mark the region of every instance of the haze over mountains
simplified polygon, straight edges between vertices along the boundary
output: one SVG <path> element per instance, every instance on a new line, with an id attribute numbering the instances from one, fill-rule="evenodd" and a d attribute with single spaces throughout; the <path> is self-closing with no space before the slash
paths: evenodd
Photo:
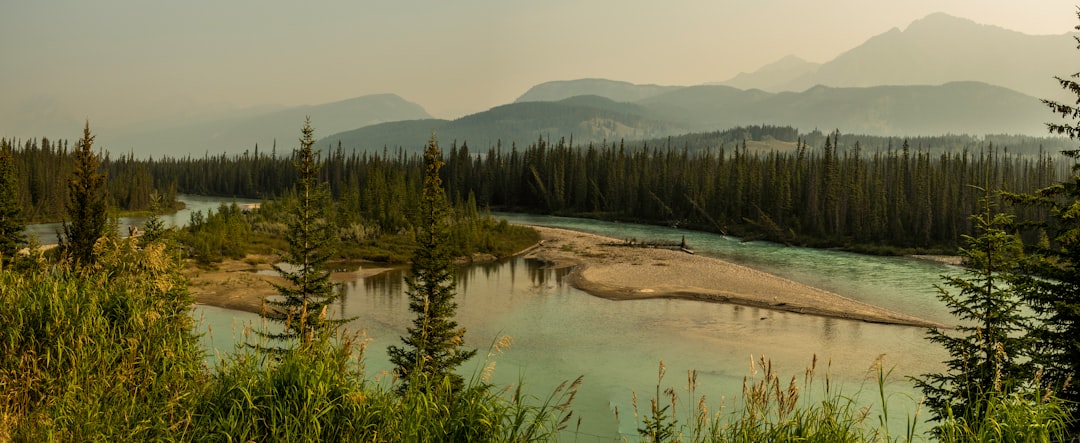
<path id="1" fill-rule="evenodd" d="M 1062 92 L 1052 77 L 1074 73 L 1075 42 L 1066 35 L 1033 36 L 942 14 L 932 14 L 905 27 L 887 31 L 823 64 L 809 63 L 794 55 L 719 83 L 694 86 L 637 85 L 616 80 L 590 79 L 546 82 L 532 87 L 512 103 L 453 120 L 433 119 L 421 106 L 391 94 L 365 96 L 328 104 L 240 114 L 221 119 L 177 123 L 166 129 L 131 128 L 99 133 L 98 142 L 111 151 L 156 155 L 194 155 L 244 152 L 257 146 L 267 153 L 276 140 L 279 153 L 293 149 L 305 115 L 311 115 L 322 148 L 339 145 L 349 149 L 379 150 L 401 146 L 411 150 L 420 148 L 434 130 L 441 142 L 466 142 L 477 150 L 496 145 L 525 144 L 544 138 L 572 137 L 576 144 L 606 140 L 641 140 L 690 132 L 720 130 L 747 124 L 791 125 L 805 131 L 816 129 L 890 136 L 999 133 L 1045 135 L 1044 123 L 1052 117 L 1037 98 L 1061 98 Z"/>
<path id="2" fill-rule="evenodd" d="M 823 64 L 812 63 L 790 56 L 751 73 L 740 74 L 722 84 L 744 89 L 758 88 L 767 91 L 801 91 L 816 85 L 851 87 L 883 85 L 936 85 L 954 81 L 974 80 L 1005 87 L 1040 98 L 1054 96 L 1061 91 L 1052 76 L 1066 76 L 1075 72 L 1075 43 L 1070 39 L 1054 35 L 1033 36 L 944 14 L 937 13 L 916 21 L 903 30 L 895 28 L 881 34 Z"/>

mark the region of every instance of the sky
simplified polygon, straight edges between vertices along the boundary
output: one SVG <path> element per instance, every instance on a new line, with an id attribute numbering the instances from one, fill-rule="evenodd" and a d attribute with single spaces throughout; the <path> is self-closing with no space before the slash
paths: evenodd
<path id="1" fill-rule="evenodd" d="M 438 118 L 455 118 L 513 101 L 535 84 L 555 80 L 604 78 L 642 84 L 689 85 L 723 81 L 791 54 L 812 62 L 825 62 L 877 35 L 938 11 L 1029 34 L 1065 34 L 1078 25 L 1076 0 L 907 0 L 675 0 L 415 1 L 190 0 L 179 2 L 120 0 L 0 1 L 0 136 L 28 137 L 69 127 L 63 136 L 76 139 L 85 119 L 97 128 L 160 124 L 178 116 L 213 116 L 221 112 L 266 107 L 321 104 L 369 94 L 394 93 L 421 106 Z"/>

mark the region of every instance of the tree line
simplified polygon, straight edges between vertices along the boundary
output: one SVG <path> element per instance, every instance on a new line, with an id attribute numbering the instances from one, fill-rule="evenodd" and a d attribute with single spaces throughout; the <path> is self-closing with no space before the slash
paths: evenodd
<path id="1" fill-rule="evenodd" d="M 865 146 L 836 132 L 820 139 L 820 146 L 798 138 L 790 151 L 757 151 L 747 147 L 747 141 L 705 149 L 641 146 L 632 148 L 622 143 L 576 146 L 562 139 L 554 143 L 541 139 L 522 148 L 497 146 L 476 153 L 466 144 L 450 146 L 441 178 L 449 199 L 456 205 L 472 204 L 476 207 L 662 224 L 812 246 L 854 246 L 880 251 L 901 248 L 955 250 L 974 229 L 969 216 L 977 210 L 979 194 L 970 184 L 1025 193 L 1053 183 L 1064 171 L 1058 156 L 1046 151 L 1031 155 L 1013 153 L 1008 147 L 988 144 L 976 150 L 936 151 L 901 140 L 899 145 Z M 340 147 L 329 150 L 319 174 L 340 209 L 338 223 L 393 233 L 408 221 L 421 185 L 421 157 L 401 151 L 347 153 Z M 155 184 L 176 192 L 266 199 L 284 194 L 297 182 L 291 159 L 256 149 L 242 154 L 144 160 L 122 157 L 122 163 L 149 174 Z M 1023 216 L 1037 216 L 1034 209 L 1019 209 Z"/>
<path id="2" fill-rule="evenodd" d="M 29 222 L 52 222 L 62 220 L 66 214 L 65 203 L 68 199 L 68 181 L 74 171 L 77 148 L 73 149 L 67 140 L 53 140 L 43 137 L 39 139 L 19 140 L 0 138 L 0 147 L 10 152 L 17 203 L 22 209 L 22 217 Z M 100 150 L 94 154 L 100 159 L 101 170 L 107 179 L 105 188 L 110 207 L 120 211 L 146 211 L 151 207 L 152 194 L 158 193 L 167 207 L 175 205 L 177 190 L 175 184 L 157 179 L 152 172 L 153 159 L 137 159 L 133 153 L 112 158 L 107 151 Z"/>
<path id="3" fill-rule="evenodd" d="M 473 201 L 476 207 L 663 224 L 811 246 L 844 246 L 884 252 L 897 248 L 953 250 L 974 230 L 968 215 L 977 210 L 978 193 L 970 184 L 1024 193 L 1048 185 L 1064 173 L 1059 156 L 1040 147 L 1055 140 L 1026 137 L 988 136 L 980 146 L 969 136 L 900 139 L 815 132 L 801 134 L 792 127 L 750 126 L 709 134 L 692 134 L 653 145 L 617 142 L 577 146 L 563 139 L 553 142 L 542 138 L 523 147 L 497 145 L 477 153 L 466 144 L 451 144 L 441 176 L 447 195 L 456 206 Z M 291 155 L 254 148 L 253 152 L 140 160 L 129 153 L 113 160 L 106 151 L 100 154 L 111 208 L 126 211 L 146 210 L 155 191 L 169 207 L 178 193 L 269 199 L 286 194 L 298 180 Z M 340 146 L 327 150 L 319 174 L 339 207 L 337 224 L 394 233 L 407 222 L 421 186 L 421 158 L 402 149 L 377 152 L 348 152 Z M 62 219 L 72 161 L 67 142 L 42 138 L 22 142 L 0 139 L 12 148 L 19 202 L 27 221 L 54 221 Z M 755 140 L 793 140 L 783 149 L 755 149 Z M 992 141 L 1019 143 L 1023 153 Z"/>

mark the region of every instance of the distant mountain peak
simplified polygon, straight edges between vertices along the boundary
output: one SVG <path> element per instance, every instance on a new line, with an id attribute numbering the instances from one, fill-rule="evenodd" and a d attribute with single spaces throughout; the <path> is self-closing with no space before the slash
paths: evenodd
<path id="1" fill-rule="evenodd" d="M 584 79 L 552 81 L 539 84 L 531 88 L 513 102 L 517 103 L 533 101 L 558 101 L 568 98 L 581 95 L 595 95 L 604 97 L 617 102 L 634 102 L 680 87 L 650 84 L 640 85 L 623 81 L 595 78 L 586 78 Z"/>
<path id="2" fill-rule="evenodd" d="M 751 73 L 742 72 L 728 80 L 718 84 L 730 86 L 741 89 L 759 89 L 767 91 L 775 91 L 783 89 L 783 86 L 798 78 L 810 75 L 819 68 L 820 64 L 807 61 L 794 55 L 787 55 L 776 61 L 768 64 Z"/>
<path id="3" fill-rule="evenodd" d="M 979 23 L 973 20 L 961 17 L 954 16 L 943 12 L 936 12 L 911 22 L 903 32 L 908 33 L 951 33 L 973 31 L 978 29 L 1004 31 L 1019 34 L 1023 33 L 998 26 Z"/>

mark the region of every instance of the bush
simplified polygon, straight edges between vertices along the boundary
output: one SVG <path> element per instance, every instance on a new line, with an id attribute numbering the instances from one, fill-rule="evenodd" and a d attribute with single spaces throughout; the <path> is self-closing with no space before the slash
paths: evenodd
<path id="1" fill-rule="evenodd" d="M 192 332 L 192 321 L 187 312 L 191 302 L 177 272 L 177 264 L 162 247 L 149 246 L 139 251 L 132 240 L 115 243 L 103 238 L 95 248 L 98 258 L 96 268 L 78 274 L 61 265 L 39 273 L 22 275 L 6 271 L 0 272 L 0 387 L 0 434 L 17 441 L 74 441 L 167 440 L 189 426 L 192 396 L 203 377 L 202 353 Z"/>

